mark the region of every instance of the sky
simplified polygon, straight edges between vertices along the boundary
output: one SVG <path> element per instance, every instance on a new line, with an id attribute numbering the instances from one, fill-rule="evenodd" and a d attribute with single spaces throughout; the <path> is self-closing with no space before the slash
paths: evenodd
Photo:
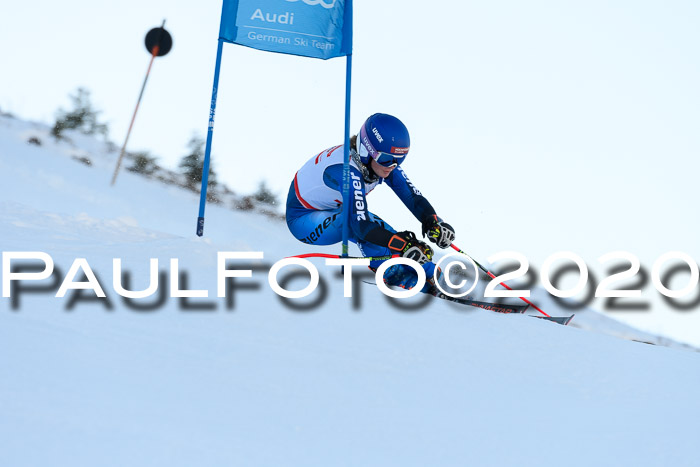
<path id="1" fill-rule="evenodd" d="M 679 251 L 700 259 L 694 201 L 700 151 L 700 64 L 698 60 L 700 5 L 693 1 L 489 2 L 359 1 L 355 1 L 351 126 L 356 132 L 366 117 L 375 112 L 391 113 L 402 119 L 411 132 L 412 149 L 403 168 L 444 218 L 456 228 L 458 245 L 483 262 L 497 251 L 512 250 L 525 254 L 536 272 L 555 251 L 572 251 L 582 257 L 599 282 L 608 272 L 597 260 L 607 252 L 625 250 L 639 257 L 643 270 L 650 272 L 656 260 L 667 251 Z M 0 109 L 23 118 L 53 123 L 58 107 L 69 108 L 69 96 L 79 85 L 88 88 L 110 129 L 109 139 L 122 144 L 150 58 L 143 43 L 146 32 L 164 21 L 174 40 L 170 54 L 155 61 L 128 148 L 132 151 L 148 150 L 165 167 L 175 168 L 192 134 L 204 135 L 208 120 L 221 2 L 129 1 L 109 4 L 70 0 L 60 3 L 44 1 L 11 5 L 0 18 Z M 284 200 L 294 172 L 311 156 L 342 141 L 344 125 L 345 59 L 338 58 L 326 61 L 267 53 L 226 43 L 224 48 L 212 154 L 217 175 L 236 192 L 251 193 L 263 179 Z M 700 333 L 699 311 L 674 311 L 658 296 L 650 280 L 642 287 L 644 298 L 652 304 L 652 312 L 616 312 L 618 317 L 648 328 L 673 328 L 690 335 Z M 396 228 L 418 230 L 420 226 L 398 203 L 390 190 L 374 190 L 368 206 Z"/>

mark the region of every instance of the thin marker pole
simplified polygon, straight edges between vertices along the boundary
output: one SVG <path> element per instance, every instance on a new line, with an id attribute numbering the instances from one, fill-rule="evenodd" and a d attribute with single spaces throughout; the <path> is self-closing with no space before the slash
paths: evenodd
<path id="1" fill-rule="evenodd" d="M 160 48 L 158 44 L 153 47 L 151 59 L 148 66 L 147 71 L 137 102 L 127 133 L 125 140 L 121 149 L 115 170 L 111 182 L 111 187 L 115 184 L 125 152 L 126 147 L 129 139 L 142 98 L 151 69 L 153 63 L 159 52 Z M 165 23 L 165 19 L 161 26 L 161 31 L 163 30 Z M 160 36 L 157 42 L 160 43 Z"/>
<path id="2" fill-rule="evenodd" d="M 347 257 L 349 249 L 348 246 L 349 237 L 350 209 L 350 148 L 350 111 L 351 89 L 352 61 L 352 54 L 348 54 L 346 64 L 346 90 L 345 113 L 345 130 L 344 153 L 343 178 L 343 219 L 344 217 L 342 232 L 342 257 Z"/>

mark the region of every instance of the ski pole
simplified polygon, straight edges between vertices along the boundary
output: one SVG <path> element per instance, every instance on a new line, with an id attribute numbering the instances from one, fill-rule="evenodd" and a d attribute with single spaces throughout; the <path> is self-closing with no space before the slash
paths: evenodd
<path id="1" fill-rule="evenodd" d="M 336 259 L 340 258 L 347 259 L 366 259 L 372 261 L 379 261 L 388 260 L 394 258 L 399 257 L 399 255 L 391 255 L 372 257 L 352 257 L 332 254 L 316 253 L 309 253 L 307 254 L 294 255 L 286 258 L 331 258 Z"/>
<path id="2" fill-rule="evenodd" d="M 451 247 L 458 252 L 465 255 L 469 258 L 485 273 L 490 277 L 495 280 L 496 276 L 475 260 L 468 254 L 462 250 L 453 243 Z M 522 300 L 547 317 L 551 317 L 550 316 L 530 301 L 524 297 L 518 297 Z M 513 289 L 506 284 L 502 282 L 499 284 L 509 290 Z"/>

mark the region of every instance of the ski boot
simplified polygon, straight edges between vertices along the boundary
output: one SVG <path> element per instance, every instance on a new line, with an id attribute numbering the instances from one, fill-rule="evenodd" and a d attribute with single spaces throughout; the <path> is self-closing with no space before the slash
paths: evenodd
<path id="1" fill-rule="evenodd" d="M 390 267 L 385 271 L 383 279 L 386 286 L 394 286 L 406 289 L 412 289 L 418 283 L 418 275 L 414 269 L 406 265 L 398 264 Z M 435 273 L 436 269 L 436 265 L 430 261 L 421 265 L 426 273 L 426 280 L 425 284 L 421 290 L 422 293 L 429 293 L 434 295 L 433 291 L 435 288 L 435 281 L 439 279 L 441 272 L 440 268 L 437 268 L 437 274 Z"/>

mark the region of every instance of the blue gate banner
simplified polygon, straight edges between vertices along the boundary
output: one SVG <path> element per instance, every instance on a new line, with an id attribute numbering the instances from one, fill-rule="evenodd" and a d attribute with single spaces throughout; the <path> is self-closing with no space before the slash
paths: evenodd
<path id="1" fill-rule="evenodd" d="M 324 59 L 348 55 L 352 53 L 352 0 L 224 0 L 219 35 L 220 40 L 267 51 Z"/>

